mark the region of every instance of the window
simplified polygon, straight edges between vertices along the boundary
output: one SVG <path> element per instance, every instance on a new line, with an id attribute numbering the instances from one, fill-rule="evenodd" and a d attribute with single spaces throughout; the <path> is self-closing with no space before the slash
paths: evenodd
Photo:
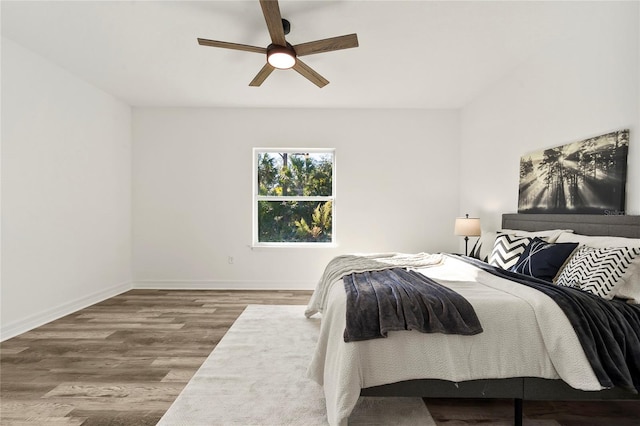
<path id="1" fill-rule="evenodd" d="M 254 159 L 253 246 L 309 245 L 321 246 L 333 243 L 335 239 L 334 231 L 335 201 L 335 157 L 333 149 L 254 149 Z"/>

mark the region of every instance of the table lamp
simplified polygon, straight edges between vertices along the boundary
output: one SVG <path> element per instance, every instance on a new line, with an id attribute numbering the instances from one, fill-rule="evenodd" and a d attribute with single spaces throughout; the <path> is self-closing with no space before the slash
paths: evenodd
<path id="1" fill-rule="evenodd" d="M 468 213 L 464 218 L 460 217 L 455 219 L 454 234 L 458 236 L 464 236 L 465 242 L 465 256 L 468 256 L 468 243 L 469 237 L 474 236 L 481 236 L 480 218 L 469 218 Z"/>

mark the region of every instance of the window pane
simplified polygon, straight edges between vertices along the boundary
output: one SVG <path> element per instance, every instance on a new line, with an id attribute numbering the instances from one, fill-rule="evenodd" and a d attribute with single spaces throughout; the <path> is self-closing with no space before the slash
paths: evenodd
<path id="1" fill-rule="evenodd" d="M 332 177 L 333 153 L 327 153 L 259 152 L 258 157 L 258 193 L 262 196 L 332 196 Z"/>
<path id="2" fill-rule="evenodd" d="M 304 201 L 258 201 L 258 242 L 332 242 L 332 202 Z"/>

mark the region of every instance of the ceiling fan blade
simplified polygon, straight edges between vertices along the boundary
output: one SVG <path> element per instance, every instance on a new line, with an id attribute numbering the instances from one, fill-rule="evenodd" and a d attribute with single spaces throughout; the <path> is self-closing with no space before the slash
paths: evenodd
<path id="1" fill-rule="evenodd" d="M 249 86 L 257 87 L 261 85 L 272 72 L 275 68 L 268 63 L 265 64 L 265 65 L 258 73 L 250 83 Z"/>
<path id="2" fill-rule="evenodd" d="M 292 68 L 300 74 L 316 85 L 321 88 L 328 84 L 330 82 L 327 80 L 307 65 L 300 60 L 296 58 L 296 63 Z"/>
<path id="3" fill-rule="evenodd" d="M 286 46 L 286 42 L 280 10 L 277 0 L 260 0 L 260 2 L 270 36 L 273 44 L 282 46 Z"/>
<path id="4" fill-rule="evenodd" d="M 348 35 L 341 36 L 320 40 L 304 43 L 293 46 L 297 56 L 302 56 L 319 53 L 358 47 L 358 43 L 357 34 L 350 34 Z"/>
<path id="5" fill-rule="evenodd" d="M 241 44 L 226 42 L 198 38 L 198 43 L 203 46 L 207 46 L 224 48 L 252 52 L 266 54 L 266 48 L 259 47 Z"/>

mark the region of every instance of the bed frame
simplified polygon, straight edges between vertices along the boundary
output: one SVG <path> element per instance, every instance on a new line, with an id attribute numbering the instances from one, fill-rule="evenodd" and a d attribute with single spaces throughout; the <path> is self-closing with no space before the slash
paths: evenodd
<path id="1" fill-rule="evenodd" d="M 497 398 L 514 400 L 514 425 L 522 426 L 522 408 L 523 400 L 617 400 L 640 399 L 640 395 L 618 388 L 592 392 L 578 390 L 571 387 L 563 381 L 528 377 L 466 381 L 454 383 L 450 381 L 430 379 L 412 380 L 361 389 L 361 396 L 391 396 L 441 398 Z M 578 234 L 596 236 L 611 236 L 640 238 L 640 216 L 596 215 L 583 215 L 561 214 L 550 215 L 538 214 L 503 214 L 502 219 L 502 228 L 535 231 L 554 229 L 571 229 Z"/>
<path id="2" fill-rule="evenodd" d="M 584 215 L 562 214 L 503 214 L 502 219 L 502 229 L 516 229 L 528 231 L 536 231 L 552 229 L 571 229 L 577 234 L 596 236 L 615 236 L 633 238 L 640 238 L 640 216 L 610 215 Z"/>

